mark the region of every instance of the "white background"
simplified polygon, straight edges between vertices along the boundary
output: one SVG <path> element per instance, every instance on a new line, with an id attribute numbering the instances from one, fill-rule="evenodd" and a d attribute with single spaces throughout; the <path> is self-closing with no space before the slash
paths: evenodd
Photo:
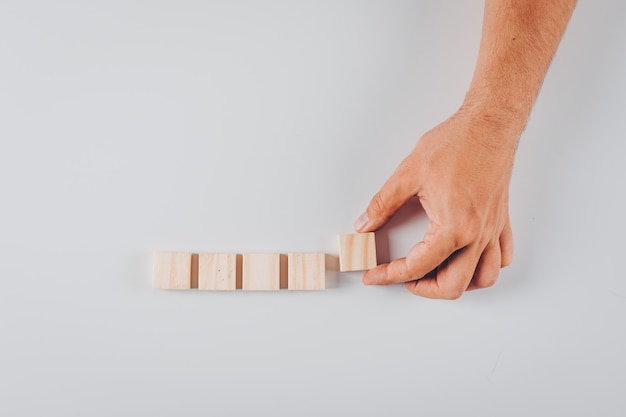
<path id="1" fill-rule="evenodd" d="M 329 273 L 329 289 L 323 292 L 223 293 L 158 291 L 151 289 L 151 253 L 159 250 L 257 252 L 317 251 L 337 254 L 335 234 L 350 232 L 352 222 L 422 134 L 449 116 L 460 104 L 470 80 L 478 48 L 482 18 L 482 1 L 126 1 L 0 1 L 0 414 L 4 416 L 236 416 L 525 415 L 623 416 L 626 408 L 626 279 L 624 271 L 626 56 L 625 2 L 617 1 L 580 1 L 520 144 L 511 187 L 511 213 L 516 241 L 516 259 L 491 289 L 466 294 L 456 302 L 419 299 L 401 287 L 363 287 L 360 273 Z M 421 236 L 427 220 L 410 207 L 378 235 L 382 260 L 403 255 Z"/>

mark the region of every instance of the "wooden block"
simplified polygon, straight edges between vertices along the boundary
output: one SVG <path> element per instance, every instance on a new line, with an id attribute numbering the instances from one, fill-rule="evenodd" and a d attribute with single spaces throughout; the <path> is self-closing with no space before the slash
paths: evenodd
<path id="1" fill-rule="evenodd" d="M 191 283 L 192 254 L 179 252 L 160 252 L 154 253 L 153 260 L 153 288 L 164 289 L 191 289 Z"/>
<path id="2" fill-rule="evenodd" d="M 236 286 L 237 270 L 236 266 L 237 254 L 224 254 L 204 253 L 199 255 L 198 262 L 198 290 L 235 290 Z"/>
<path id="3" fill-rule="evenodd" d="M 375 234 L 372 232 L 368 233 L 348 234 L 339 235 L 339 253 L 340 271 L 358 271 L 371 269 L 377 266 L 375 239 Z"/>
<path id="4" fill-rule="evenodd" d="M 243 254 L 242 277 L 243 281 L 242 286 L 243 290 L 280 290 L 280 254 Z"/>
<path id="5" fill-rule="evenodd" d="M 288 256 L 288 290 L 325 290 L 325 254 L 313 253 L 290 253 Z"/>

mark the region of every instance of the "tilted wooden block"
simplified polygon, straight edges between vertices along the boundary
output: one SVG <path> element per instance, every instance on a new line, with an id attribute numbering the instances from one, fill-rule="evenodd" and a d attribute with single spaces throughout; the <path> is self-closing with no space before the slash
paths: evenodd
<path id="1" fill-rule="evenodd" d="M 280 254 L 243 254 L 242 270 L 242 277 L 243 281 L 242 286 L 243 290 L 280 290 Z"/>
<path id="2" fill-rule="evenodd" d="M 288 256 L 288 290 L 325 290 L 325 254 L 313 253 L 290 253 Z"/>
<path id="3" fill-rule="evenodd" d="M 236 266 L 236 262 L 237 254 L 200 253 L 198 259 L 198 290 L 235 290 L 237 273 Z"/>
<path id="4" fill-rule="evenodd" d="M 375 239 L 375 234 L 372 232 L 368 233 L 363 233 L 339 235 L 339 251 L 340 271 L 358 271 L 371 269 L 377 266 Z"/>
<path id="5" fill-rule="evenodd" d="M 153 288 L 162 289 L 191 289 L 191 284 L 192 254 L 179 252 L 156 252 L 153 257 Z"/>

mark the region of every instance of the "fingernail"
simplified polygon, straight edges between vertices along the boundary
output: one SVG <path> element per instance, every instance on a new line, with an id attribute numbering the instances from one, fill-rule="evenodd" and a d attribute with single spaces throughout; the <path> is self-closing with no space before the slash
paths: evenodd
<path id="1" fill-rule="evenodd" d="M 357 218 L 353 225 L 356 231 L 360 231 L 364 229 L 368 222 L 369 221 L 368 216 L 366 212 L 364 212 Z"/>

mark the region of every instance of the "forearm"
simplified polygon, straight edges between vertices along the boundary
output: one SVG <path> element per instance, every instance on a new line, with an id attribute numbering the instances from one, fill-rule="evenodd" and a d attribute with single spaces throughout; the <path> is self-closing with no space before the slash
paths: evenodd
<path id="1" fill-rule="evenodd" d="M 546 73 L 575 6 L 577 0 L 486 0 L 485 5 L 482 38 L 475 73 L 461 111 L 487 123 L 493 123 L 503 128 L 511 129 L 511 145 L 515 145 L 525 125 Z"/>

